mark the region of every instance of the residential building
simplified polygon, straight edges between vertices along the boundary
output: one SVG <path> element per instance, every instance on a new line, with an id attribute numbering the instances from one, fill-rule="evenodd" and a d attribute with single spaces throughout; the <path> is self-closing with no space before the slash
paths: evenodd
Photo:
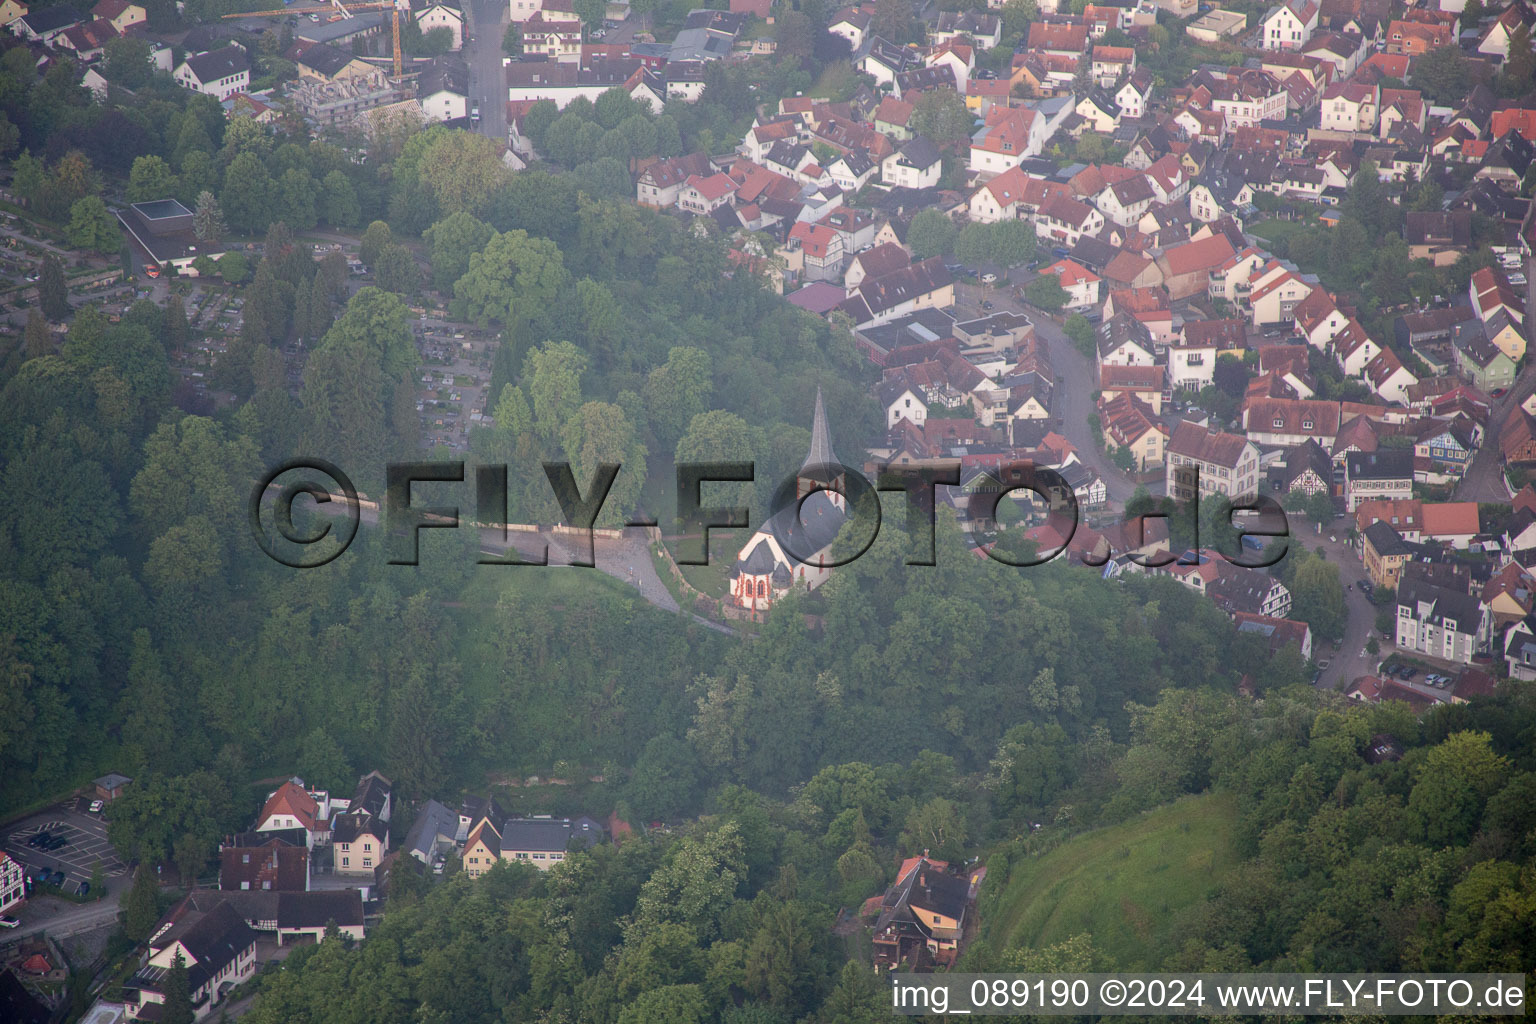
<path id="1" fill-rule="evenodd" d="M 1175 427 L 1167 446 L 1166 493 L 1177 500 L 1189 500 L 1209 494 L 1222 494 L 1230 499 L 1257 495 L 1259 479 L 1259 454 L 1256 445 L 1241 436 L 1214 431 L 1193 422 L 1181 421 Z"/>
<path id="2" fill-rule="evenodd" d="M 1362 562 L 1368 577 L 1378 587 L 1395 589 L 1400 581 L 1403 566 L 1412 555 L 1414 548 L 1397 530 L 1383 521 L 1376 520 L 1362 533 Z"/>
<path id="3" fill-rule="evenodd" d="M 1014 108 L 994 107 L 989 113 L 983 124 L 972 136 L 969 154 L 968 169 L 977 174 L 1000 174 L 1018 165 L 1028 157 L 1037 155 L 1045 140 L 1045 122 L 1035 110 L 1025 107 Z"/>
<path id="4" fill-rule="evenodd" d="M 217 50 L 187 57 L 176 69 L 172 76 L 183 87 L 212 96 L 216 99 L 222 101 L 237 93 L 248 91 L 250 81 L 250 63 L 245 48 L 232 44 Z"/>
<path id="5" fill-rule="evenodd" d="M 1310 627 L 1306 623 L 1244 612 L 1236 612 L 1233 617 L 1238 634 L 1256 636 L 1265 642 L 1271 655 L 1277 655 L 1287 648 L 1295 648 L 1303 662 L 1311 661 L 1313 649 Z"/>
<path id="6" fill-rule="evenodd" d="M 368 812 L 354 809 L 333 819 L 332 832 L 333 866 L 336 874 L 373 875 L 388 849 L 388 823 Z"/>
<path id="7" fill-rule="evenodd" d="M 142 967 L 122 985 L 131 1020 L 159 1020 L 165 997 L 165 979 L 179 955 L 186 969 L 186 982 L 197 1019 L 204 1019 L 220 1004 L 229 989 L 251 979 L 256 971 L 255 955 L 257 935 L 230 902 L 221 900 L 207 912 L 193 911 L 185 900 L 158 928 L 148 943 L 149 951 Z"/>
<path id="8" fill-rule="evenodd" d="M 489 818 L 483 818 L 470 831 L 461 855 L 462 870 L 471 878 L 477 878 L 489 872 L 501 859 L 501 837 L 499 831 Z"/>
<path id="9" fill-rule="evenodd" d="M 450 57 L 439 57 L 431 62 L 417 78 L 417 99 L 425 116 L 440 121 L 451 121 L 467 117 L 469 113 L 469 73 L 467 65 L 461 60 Z"/>
<path id="10" fill-rule="evenodd" d="M 502 827 L 500 855 L 503 860 L 530 864 L 541 871 L 545 871 L 564 860 L 568 851 L 574 848 L 590 848 L 602 839 L 603 830 L 593 819 L 585 817 L 571 818 L 531 817 L 508 819 Z"/>
<path id="11" fill-rule="evenodd" d="M 458 816 L 451 810 L 434 799 L 429 799 L 418 811 L 401 847 L 404 852 L 426 866 L 431 867 L 442 861 L 454 846 L 458 825 Z"/>
<path id="12" fill-rule="evenodd" d="M 1399 650 L 1414 652 L 1455 663 L 1470 664 L 1483 631 L 1486 611 L 1477 598 L 1469 594 L 1433 585 L 1411 577 L 1403 579 L 1398 588 L 1396 608 L 1397 613 L 1396 644 Z"/>
<path id="13" fill-rule="evenodd" d="M 252 832 L 233 836 L 220 847 L 219 889 L 229 891 L 308 891 L 311 878 L 311 856 L 302 831 L 296 829 L 274 832 Z"/>
<path id="14" fill-rule="evenodd" d="M 300 779 L 295 778 L 285 782 L 269 796 L 258 816 L 255 831 L 260 832 L 294 829 L 304 829 L 307 847 L 312 848 L 317 845 L 322 845 L 329 840 L 330 829 L 327 811 L 310 791 L 305 789 Z"/>
<path id="15" fill-rule="evenodd" d="M 1381 448 L 1371 452 L 1349 452 L 1345 460 L 1345 491 L 1346 511 L 1354 512 L 1364 501 L 1406 499 L 1413 497 L 1414 467 L 1413 448 Z"/>
<path id="16" fill-rule="evenodd" d="M 1262 22 L 1262 36 L 1265 48 L 1273 50 L 1300 50 L 1310 40 L 1318 25 L 1319 9 L 1315 0 L 1289 0 L 1269 10 Z"/>
<path id="17" fill-rule="evenodd" d="M 657 161 L 646 168 L 637 179 L 636 193 L 638 204 L 655 209 L 668 209 L 677 205 L 680 194 L 690 178 L 695 176 L 706 177 L 713 173 L 714 168 L 708 156 L 702 153 L 693 153 L 683 156 Z"/>
<path id="18" fill-rule="evenodd" d="M 424 34 L 438 28 L 446 29 L 450 33 L 452 41 L 451 48 L 456 51 L 461 49 L 464 41 L 464 14 L 459 4 L 450 0 L 432 0 L 427 6 L 416 11 L 415 16 L 419 28 Z"/>
<path id="19" fill-rule="evenodd" d="M 947 864 L 922 856 L 909 859 L 901 865 L 897 880 L 882 897 L 872 898 L 866 905 L 868 912 L 878 914 L 873 925 L 874 962 L 877 968 L 893 969 L 901 965 L 952 964 L 956 958 L 970 903 L 970 887 L 965 877 L 949 874 Z"/>
<path id="20" fill-rule="evenodd" d="M 916 136 L 904 145 L 900 150 L 885 157 L 882 163 L 881 178 L 884 183 L 893 187 L 916 189 L 930 188 L 937 185 L 942 174 L 942 159 L 938 148 L 926 137 Z"/>
<path id="21" fill-rule="evenodd" d="M 0 913 L 7 913 L 25 898 L 25 872 L 21 863 L 0 849 Z"/>

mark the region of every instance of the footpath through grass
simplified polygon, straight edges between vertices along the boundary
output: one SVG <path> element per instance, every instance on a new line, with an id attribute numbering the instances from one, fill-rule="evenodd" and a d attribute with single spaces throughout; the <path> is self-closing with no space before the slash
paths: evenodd
<path id="1" fill-rule="evenodd" d="M 1121 969 L 1156 966 L 1167 953 L 1181 911 L 1207 899 L 1238 861 L 1229 841 L 1236 814 L 1236 800 L 1228 794 L 1209 794 L 1184 799 L 1130 821 L 1076 837 L 1047 854 L 1014 864 L 1006 893 L 989 920 L 982 921 L 983 935 L 997 948 L 1046 946 L 1083 933 Z"/>

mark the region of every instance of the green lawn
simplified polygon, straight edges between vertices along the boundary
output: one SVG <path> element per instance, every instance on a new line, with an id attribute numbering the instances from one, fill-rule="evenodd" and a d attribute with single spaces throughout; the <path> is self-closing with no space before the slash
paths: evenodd
<path id="1" fill-rule="evenodd" d="M 1249 231 L 1256 236 L 1271 242 L 1283 239 L 1288 241 L 1297 235 L 1306 231 L 1311 225 L 1306 221 L 1292 221 L 1276 219 L 1268 219 L 1254 223 L 1249 227 Z"/>
<path id="2" fill-rule="evenodd" d="M 1014 866 L 1008 890 L 991 920 L 982 921 L 983 935 L 997 948 L 1046 946 L 1086 932 L 1095 946 L 1122 969 L 1156 966 L 1167 952 L 1180 911 L 1206 899 L 1238 861 L 1229 840 L 1236 813 L 1235 799 L 1225 793 L 1187 798 L 1126 823 L 1079 836 L 1041 857 Z"/>

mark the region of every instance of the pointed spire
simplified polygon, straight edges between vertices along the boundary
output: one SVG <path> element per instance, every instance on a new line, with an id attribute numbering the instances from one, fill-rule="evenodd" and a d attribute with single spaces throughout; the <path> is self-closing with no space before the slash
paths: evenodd
<path id="1" fill-rule="evenodd" d="M 802 469 L 818 466 L 830 466 L 836 464 L 838 460 L 833 450 L 824 405 L 821 387 L 818 385 L 816 396 L 811 433 L 811 442 L 809 452 Z"/>

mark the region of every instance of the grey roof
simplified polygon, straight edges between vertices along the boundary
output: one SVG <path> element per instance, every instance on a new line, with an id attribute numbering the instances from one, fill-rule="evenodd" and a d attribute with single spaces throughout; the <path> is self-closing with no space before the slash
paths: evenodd
<path id="1" fill-rule="evenodd" d="M 352 54 L 330 43 L 320 42 L 310 46 L 297 58 L 299 63 L 329 78 L 334 76 L 348 65 L 354 59 Z"/>
<path id="2" fill-rule="evenodd" d="M 838 463 L 837 457 L 833 449 L 824 406 L 822 391 L 818 384 L 814 408 L 810 449 L 801 469 L 806 469 L 819 466 L 830 466 Z"/>
<path id="3" fill-rule="evenodd" d="M 249 71 L 249 60 L 245 48 L 232 44 L 218 50 L 189 57 L 184 61 L 200 82 L 206 83 Z"/>
<path id="4" fill-rule="evenodd" d="M 942 158 L 936 145 L 925 136 L 917 135 L 912 139 L 900 150 L 899 157 L 900 161 L 918 169 L 927 169 Z"/>
<path id="5" fill-rule="evenodd" d="M 438 841 L 452 841 L 456 836 L 458 825 L 458 815 L 436 800 L 430 800 L 420 809 L 405 838 L 404 847 L 407 853 L 414 854 L 424 861 L 430 858 Z"/>
<path id="6" fill-rule="evenodd" d="M 355 813 L 361 811 L 373 816 L 381 816 L 391 796 L 391 782 L 376 771 L 372 771 L 360 779 L 349 806 L 349 811 Z"/>
<path id="7" fill-rule="evenodd" d="M 1382 520 L 1376 520 L 1365 530 L 1364 535 L 1379 556 L 1407 556 L 1412 552 L 1412 548 L 1395 529 Z"/>
<path id="8" fill-rule="evenodd" d="M 1414 474 L 1413 461 L 1414 453 L 1412 448 L 1381 448 L 1371 452 L 1351 452 L 1346 455 L 1346 472 L 1348 480 L 1385 480 L 1412 479 Z"/>
<path id="9" fill-rule="evenodd" d="M 115 772 L 112 772 L 93 780 L 94 784 L 108 790 L 115 789 L 134 781 L 128 777 Z"/>
<path id="10" fill-rule="evenodd" d="M 364 923 L 363 905 L 360 889 L 278 893 L 277 920 L 279 929 L 304 928 L 323 928 L 333 920 L 340 926 L 358 926 Z"/>
<path id="11" fill-rule="evenodd" d="M 568 819 L 542 818 L 513 818 L 506 821 L 501 831 L 501 848 L 503 852 L 562 852 L 574 845 L 589 847 L 601 840 L 601 829 L 589 818 Z"/>
<path id="12" fill-rule="evenodd" d="M 387 834 L 387 826 L 375 816 L 364 811 L 358 811 L 336 816 L 332 825 L 332 844 L 352 843 L 365 834 L 370 835 L 383 841 Z"/>
<path id="13" fill-rule="evenodd" d="M 20 19 L 36 34 L 40 35 L 76 24 L 83 20 L 82 15 L 70 5 L 58 5 L 30 11 Z"/>
<path id="14" fill-rule="evenodd" d="M 1450 626 L 1460 633 L 1471 634 L 1476 632 L 1481 618 L 1481 607 L 1478 599 L 1467 593 L 1455 591 L 1405 577 L 1398 588 L 1397 607 L 1407 607 L 1415 618 Z"/>
<path id="15" fill-rule="evenodd" d="M 221 901 L 216 906 L 182 926 L 189 919 L 185 917 L 156 940 L 155 948 L 161 949 L 179 940 L 188 952 L 191 962 L 187 964 L 187 984 L 194 993 L 256 942 L 257 936 L 229 901 Z M 158 991 L 166 968 L 143 968 L 135 977 L 142 980 L 145 986 Z"/>

